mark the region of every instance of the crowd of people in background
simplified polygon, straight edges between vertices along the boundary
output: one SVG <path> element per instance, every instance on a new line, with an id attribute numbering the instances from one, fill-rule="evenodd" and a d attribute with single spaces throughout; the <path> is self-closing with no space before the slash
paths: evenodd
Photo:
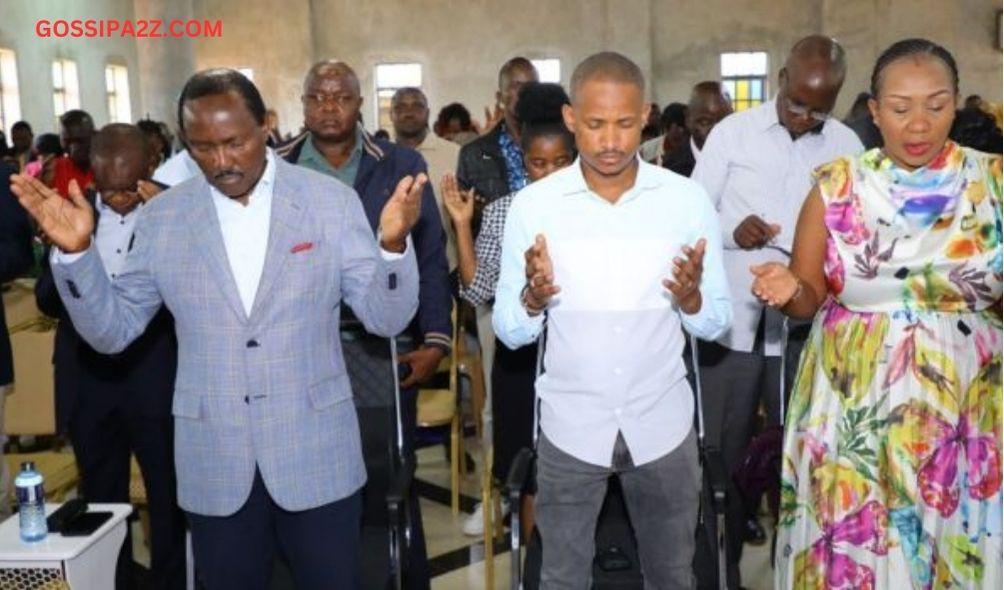
<path id="1" fill-rule="evenodd" d="M 605 51 L 581 62 L 568 87 L 541 82 L 531 60 L 513 57 L 498 69 L 495 102 L 478 122 L 460 102 L 433 109 L 421 88 L 400 88 L 390 101 L 391 130 L 363 126 L 360 81 L 349 63 L 321 60 L 303 74 L 303 128 L 286 134 L 251 82 L 231 69 L 196 73 L 180 95 L 178 122 L 97 125 L 83 109 L 62 113 L 58 133 L 38 133 L 21 120 L 0 141 L 4 200 L 10 183 L 28 212 L 4 227 L 6 243 L 29 231 L 38 246 L 36 297 L 41 311 L 60 320 L 53 360 L 59 430 L 71 440 L 88 502 L 127 502 L 131 455 L 137 455 L 151 502 L 151 568 L 158 587 L 183 588 L 185 519 L 193 532 L 195 564 L 207 588 L 264 588 L 275 547 L 281 546 L 301 587 L 384 587 L 387 573 L 386 537 L 352 534 L 351 529 L 386 526 L 385 500 L 395 478 L 385 450 L 396 433 L 385 417 L 389 395 L 401 392 L 402 454 L 414 459 L 417 393 L 467 332 L 479 342 L 489 385 L 494 480 L 503 482 L 519 450 L 534 445 L 540 403 L 537 474 L 520 507 L 524 535 L 538 528 L 543 547 L 541 588 L 586 588 L 594 555 L 593 533 L 610 475 L 620 477 L 646 580 L 657 588 L 687 588 L 706 574 L 693 568 L 700 476 L 693 424 L 692 382 L 701 380 L 707 443 L 721 450 L 729 475 L 726 546 L 728 587 L 739 589 L 742 546 L 776 540 L 777 587 L 929 587 L 935 581 L 984 588 L 1001 582 L 999 513 L 1001 497 L 1000 378 L 1002 106 L 972 95 L 959 102 L 959 68 L 946 50 L 922 39 L 897 42 L 878 58 L 871 83 L 841 121 L 832 114 L 850 65 L 836 40 L 812 35 L 794 45 L 779 74 L 776 98 L 739 112 L 719 80 L 694 80 L 690 94 L 662 107 L 646 101 L 642 73 L 627 57 Z M 337 332 L 298 366 L 289 359 L 295 310 L 324 307 L 335 314 L 312 320 Z M 430 575 L 417 490 L 405 499 L 413 536 L 408 546 L 406 588 L 429 588 Z M 235 312 L 219 342 L 208 343 L 216 303 Z M 171 222 L 202 228 L 207 252 L 193 252 Z M 467 536 L 483 534 L 481 504 L 460 525 Z M 131 588 L 129 541 L 118 565 L 118 587 Z M 256 409 L 301 402 L 270 424 Z M 756 473 L 760 452 L 775 454 L 777 474 Z M 55 215 L 54 198 L 72 204 L 77 226 Z M 167 204 L 204 196 L 191 217 Z M 311 250 L 340 269 L 307 267 Z M 329 211 L 296 194 L 333 196 Z M 245 368 L 262 383 L 242 390 Z M 329 455 L 282 457 L 288 448 Z M 537 358 L 546 325 L 543 377 Z M 217 290 L 210 275 L 233 278 Z M 383 320 L 373 300 L 394 311 Z M 344 281 L 335 296 L 323 282 Z M 773 515 L 762 522 L 764 495 Z M 199 454 L 226 456 L 218 465 Z"/>

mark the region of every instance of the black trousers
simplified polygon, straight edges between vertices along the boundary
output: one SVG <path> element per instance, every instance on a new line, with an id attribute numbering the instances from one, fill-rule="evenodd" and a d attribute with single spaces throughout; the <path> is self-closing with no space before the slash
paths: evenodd
<path id="1" fill-rule="evenodd" d="M 493 464 L 493 477 L 500 482 L 505 482 L 512 462 L 521 448 L 532 448 L 533 442 L 536 366 L 538 345 L 534 344 L 512 350 L 496 339 L 495 358 L 492 366 Z"/>
<path id="2" fill-rule="evenodd" d="M 206 590 L 266 590 L 270 581 L 276 547 L 287 558 L 297 590 L 359 589 L 358 565 L 359 551 L 359 522 L 361 511 L 361 493 L 357 491 L 346 498 L 311 509 L 293 512 L 282 509 L 271 498 L 257 469 L 249 499 L 235 514 L 223 518 L 188 513 L 197 573 Z"/>
<path id="3" fill-rule="evenodd" d="M 122 385 L 88 383 L 82 376 L 81 381 L 87 388 L 85 397 L 79 400 L 69 424 L 69 434 L 82 481 L 82 496 L 89 503 L 129 503 L 130 457 L 135 452 L 146 488 L 150 521 L 151 589 L 183 589 L 185 585 L 185 536 L 184 515 L 177 505 L 176 484 L 173 453 L 173 420 L 170 415 L 150 416 L 138 397 L 152 395 L 151 391 L 132 390 Z M 127 536 L 120 554 L 116 575 L 116 586 L 119 590 L 132 588 L 132 543 L 127 527 Z"/>

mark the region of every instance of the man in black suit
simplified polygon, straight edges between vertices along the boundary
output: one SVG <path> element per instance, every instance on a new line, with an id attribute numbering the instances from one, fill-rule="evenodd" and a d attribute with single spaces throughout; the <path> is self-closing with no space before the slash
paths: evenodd
<path id="1" fill-rule="evenodd" d="M 27 214 L 12 195 L 10 189 L 10 176 L 18 170 L 6 163 L 0 163 L 0 285 L 16 278 L 28 270 L 33 261 L 32 248 L 32 234 Z M 12 352 L 7 327 L 2 298 L 0 298 L 0 425 L 2 425 L 4 398 L 7 388 L 14 381 Z M 0 451 L 0 515 L 6 515 L 9 510 L 8 494 L 10 474 Z M 0 436 L 0 446 L 4 437 Z"/>
<path id="2" fill-rule="evenodd" d="M 160 310 L 140 337 L 120 354 L 106 355 L 96 352 L 76 333 L 57 292 L 46 255 L 35 290 L 38 307 L 48 315 L 59 318 L 54 355 L 57 417 L 59 430 L 68 431 L 82 478 L 83 498 L 89 502 L 129 502 L 130 456 L 136 454 L 146 488 L 150 519 L 151 580 L 156 588 L 184 588 L 184 517 L 177 505 L 173 457 L 173 424 L 171 408 L 177 361 L 177 347 L 172 318 L 165 308 Z M 96 213 L 94 239 L 106 272 L 113 281 L 122 268 L 133 243 L 133 230 L 140 208 L 162 188 L 148 181 L 153 170 L 147 137 L 134 125 L 112 124 L 102 129 L 92 140 L 91 166 L 95 174 L 96 191 L 86 194 Z M 127 538 L 119 559 L 116 587 L 131 588 L 131 543 Z"/>

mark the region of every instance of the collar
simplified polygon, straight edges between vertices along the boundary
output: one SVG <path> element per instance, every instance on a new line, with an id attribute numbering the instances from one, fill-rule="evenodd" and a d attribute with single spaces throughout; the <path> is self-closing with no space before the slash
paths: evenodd
<path id="1" fill-rule="evenodd" d="M 144 205 L 146 204 L 142 201 L 128 213 L 124 215 L 119 214 L 109 206 L 104 203 L 100 191 L 95 191 L 94 207 L 97 209 L 99 215 L 107 215 L 105 214 L 115 215 L 124 219 L 128 219 L 139 211 Z"/>
<path id="2" fill-rule="evenodd" d="M 623 197 L 627 196 L 629 200 L 642 191 L 654 189 L 660 187 L 660 181 L 658 173 L 659 167 L 644 162 L 637 153 L 635 157 L 639 167 L 634 185 L 626 191 L 618 203 L 626 201 Z M 581 157 L 577 157 L 570 168 L 572 169 L 567 176 L 567 182 L 562 192 L 566 195 L 570 195 L 582 193 L 591 193 L 583 174 Z"/>
<path id="3" fill-rule="evenodd" d="M 787 133 L 787 129 L 784 128 L 779 119 L 777 109 L 777 97 L 773 97 L 770 101 L 765 102 L 759 109 L 760 121 L 760 128 L 766 131 L 776 126 L 782 129 Z"/>
<path id="4" fill-rule="evenodd" d="M 261 177 L 253 188 L 248 199 L 248 206 L 257 201 L 260 197 L 264 197 L 269 201 L 274 191 L 276 169 L 275 154 L 271 148 L 266 148 L 266 165 Z M 233 200 L 222 193 L 211 184 L 209 184 L 211 194 L 214 201 L 220 201 L 233 204 Z"/>

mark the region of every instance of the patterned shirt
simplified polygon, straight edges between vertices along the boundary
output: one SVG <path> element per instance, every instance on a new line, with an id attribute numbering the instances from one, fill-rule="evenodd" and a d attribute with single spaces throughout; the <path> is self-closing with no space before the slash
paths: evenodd
<path id="1" fill-rule="evenodd" d="M 499 146 L 506 162 L 507 180 L 510 192 L 515 193 L 527 185 L 529 181 L 524 165 L 522 149 L 512 136 L 508 131 L 504 121 L 501 124 L 499 139 Z"/>
<path id="2" fill-rule="evenodd" d="M 476 271 L 470 286 L 465 287 L 461 281 L 459 291 L 460 297 L 475 306 L 486 304 L 494 299 L 499 273 L 502 249 L 502 241 L 507 213 L 516 193 L 511 193 L 490 203 L 484 210 L 481 230 L 474 245 L 477 262 Z"/>

